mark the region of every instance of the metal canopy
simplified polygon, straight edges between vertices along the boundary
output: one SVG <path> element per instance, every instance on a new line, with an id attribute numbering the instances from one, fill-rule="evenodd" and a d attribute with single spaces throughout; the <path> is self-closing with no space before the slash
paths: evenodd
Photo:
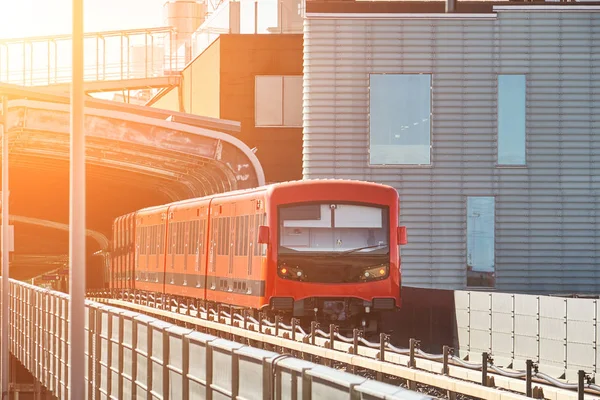
<path id="1" fill-rule="evenodd" d="M 160 190 L 181 192 L 176 198 L 185 198 L 238 189 L 255 187 L 264 184 L 264 173 L 258 159 L 244 143 L 228 134 L 239 130 L 239 123 L 195 116 L 163 110 L 96 99 L 86 99 L 85 120 L 88 164 L 106 167 L 106 175 L 121 170 L 136 173 L 142 180 L 156 179 Z M 0 93 L 9 95 L 9 126 L 11 163 L 40 162 L 45 159 L 69 160 L 69 99 L 61 96 L 19 88 L 9 85 L 0 85 Z"/>
<path id="2" fill-rule="evenodd" d="M 256 187 L 265 183 L 264 172 L 255 154 L 243 143 L 232 135 L 240 131 L 240 123 L 91 98 L 85 98 L 87 200 L 87 228 L 111 238 L 110 226 L 116 216 L 150 205 L 239 189 Z M 55 222 L 56 227 L 33 225 L 24 220 L 15 220 L 15 257 L 28 255 L 27 262 L 18 265 L 42 262 L 43 257 L 33 256 L 53 254 L 57 257 L 68 252 L 68 238 L 58 227 L 69 223 L 68 210 L 69 186 L 69 102 L 70 98 L 43 91 L 0 84 L 0 96 L 8 95 L 8 122 L 11 186 L 11 214 L 29 218 Z M 90 237 L 88 243 L 88 256 L 104 247 Z M 53 256 L 44 263 L 51 268 Z M 102 257 L 91 257 L 100 263 Z"/>

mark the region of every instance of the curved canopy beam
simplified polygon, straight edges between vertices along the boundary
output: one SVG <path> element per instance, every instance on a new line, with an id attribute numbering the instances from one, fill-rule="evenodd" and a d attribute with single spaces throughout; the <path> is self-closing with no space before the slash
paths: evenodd
<path id="1" fill-rule="evenodd" d="M 64 231 L 69 231 L 69 225 L 57 222 L 34 218 L 15 215 L 9 215 L 9 221 L 49 228 L 56 229 Z M 86 229 L 86 235 L 94 239 L 100 246 L 102 250 L 106 250 L 110 243 L 109 239 L 103 234 L 94 230 Z"/>

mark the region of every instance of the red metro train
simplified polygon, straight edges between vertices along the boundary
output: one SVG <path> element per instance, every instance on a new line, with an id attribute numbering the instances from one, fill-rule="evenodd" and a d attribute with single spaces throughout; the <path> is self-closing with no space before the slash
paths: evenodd
<path id="1" fill-rule="evenodd" d="M 378 330 L 379 312 L 397 309 L 401 304 L 401 271 L 398 245 L 407 244 L 406 228 L 399 225 L 399 196 L 393 187 L 368 182 L 341 180 L 308 180 L 282 183 L 202 197 L 144 209 L 119 217 L 113 223 L 112 261 L 108 271 L 110 288 L 118 291 L 136 289 L 247 309 L 297 317 L 305 322 L 312 320 L 336 324 L 343 328 L 364 327 L 366 331 Z"/>

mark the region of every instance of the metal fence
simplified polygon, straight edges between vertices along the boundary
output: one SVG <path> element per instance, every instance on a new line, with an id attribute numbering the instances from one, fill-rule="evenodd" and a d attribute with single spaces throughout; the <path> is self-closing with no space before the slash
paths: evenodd
<path id="1" fill-rule="evenodd" d="M 432 398 L 400 387 L 382 383 L 288 356 L 255 348 L 176 326 L 151 317 L 117 308 L 86 301 L 86 398 L 91 399 L 194 399 L 198 398 L 215 399 L 241 398 L 248 399 L 427 399 Z M 60 399 L 69 399 L 68 367 L 68 295 L 10 280 L 11 331 L 10 344 L 11 351 L 26 368 Z"/>
<path id="2" fill-rule="evenodd" d="M 567 380 L 576 380 L 580 369 L 593 376 L 600 371 L 600 354 L 597 344 L 600 338 L 599 309 L 598 300 L 503 293 L 456 291 L 454 295 L 455 301 L 457 332 L 460 356 L 480 361 L 482 352 L 490 352 L 495 364 L 501 366 L 511 366 L 515 369 L 525 369 L 526 359 L 532 360 L 540 371 L 556 377 L 564 376 Z"/>

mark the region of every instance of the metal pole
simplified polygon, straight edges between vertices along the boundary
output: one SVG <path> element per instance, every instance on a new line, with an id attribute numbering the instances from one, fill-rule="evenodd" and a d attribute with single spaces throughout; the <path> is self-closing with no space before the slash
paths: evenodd
<path id="1" fill-rule="evenodd" d="M 8 164 L 8 99 L 5 95 L 2 99 L 2 125 L 1 129 L 2 137 L 2 251 L 2 326 L 1 353 L 2 357 L 1 361 L 2 377 L 2 399 L 8 398 L 9 394 L 9 352 L 8 348 L 9 338 L 9 242 L 9 197 Z"/>
<path id="2" fill-rule="evenodd" d="M 83 26 L 83 0 L 72 0 L 72 80 L 71 103 L 70 158 L 70 233 L 69 255 L 70 272 L 69 333 L 71 345 L 69 351 L 69 378 L 68 382 L 70 399 L 85 399 L 85 271 L 86 267 L 85 216 L 85 143 L 84 120 L 83 61 L 84 53 Z"/>

